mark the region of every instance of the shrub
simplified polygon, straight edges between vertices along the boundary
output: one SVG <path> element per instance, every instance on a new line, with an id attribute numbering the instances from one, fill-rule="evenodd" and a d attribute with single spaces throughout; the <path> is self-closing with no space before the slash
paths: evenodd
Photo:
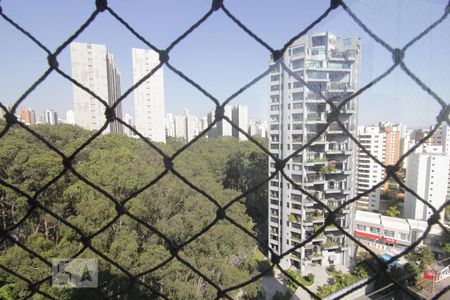
<path id="1" fill-rule="evenodd" d="M 292 293 L 288 290 L 283 294 L 282 292 L 278 291 L 277 290 L 275 294 L 272 298 L 272 300 L 290 300 L 292 295 Z"/>

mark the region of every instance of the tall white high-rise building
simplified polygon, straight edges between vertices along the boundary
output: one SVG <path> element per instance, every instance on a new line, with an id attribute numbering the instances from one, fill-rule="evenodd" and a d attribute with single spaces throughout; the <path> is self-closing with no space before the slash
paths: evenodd
<path id="1" fill-rule="evenodd" d="M 435 208 L 438 209 L 445 203 L 446 199 L 448 184 L 449 162 L 449 157 L 444 154 L 441 146 L 428 146 L 420 151 L 427 151 L 411 154 L 408 160 L 408 164 L 406 176 L 406 185 L 414 191 L 428 203 Z M 404 218 L 426 221 L 432 214 L 432 210 L 413 195 L 406 191 L 404 203 Z M 443 222 L 445 211 L 443 210 L 440 216 L 440 221 Z"/>
<path id="2" fill-rule="evenodd" d="M 58 122 L 57 112 L 54 111 L 50 109 L 46 109 L 44 113 L 44 120 L 45 124 L 47 124 L 56 125 Z"/>
<path id="3" fill-rule="evenodd" d="M 255 135 L 265 138 L 267 137 L 267 129 L 266 122 L 264 121 L 249 121 L 248 130 L 248 134 L 252 136 Z"/>
<path id="4" fill-rule="evenodd" d="M 166 137 L 175 137 L 174 116 L 172 113 L 167 113 L 166 116 L 166 121 L 165 119 L 166 125 Z"/>
<path id="5" fill-rule="evenodd" d="M 205 130 L 208 126 L 208 124 L 207 117 L 201 117 L 199 120 L 199 133 Z M 207 138 L 207 135 L 206 136 Z"/>
<path id="6" fill-rule="evenodd" d="M 127 124 L 133 128 L 135 127 L 134 124 L 134 122 L 132 116 L 130 114 L 126 113 L 123 121 Z M 123 133 L 127 135 L 127 136 L 134 137 L 135 135 L 135 134 L 132 130 L 127 127 L 124 126 Z"/>
<path id="7" fill-rule="evenodd" d="M 108 51 L 104 45 L 81 43 L 72 43 L 70 47 L 71 53 L 72 77 L 81 84 L 89 89 L 102 99 L 107 102 L 108 106 L 112 106 L 121 95 L 120 74 L 113 57 Z M 106 122 L 105 112 L 106 108 L 102 103 L 85 91 L 73 84 L 74 106 L 75 124 L 89 130 L 99 130 Z M 109 124 L 103 133 L 112 132 L 122 132 L 122 125 L 116 121 Z M 122 114 L 121 103 L 115 107 L 115 116 L 122 119 Z"/>
<path id="8" fill-rule="evenodd" d="M 208 133 L 208 137 L 233 136 L 232 135 L 232 128 L 231 124 L 224 120 L 220 120 L 222 121 L 217 122 L 214 126 Z M 232 119 L 232 107 L 228 105 L 227 104 L 224 108 L 224 116 L 228 117 L 231 121 Z M 215 112 L 211 112 L 207 114 L 208 126 L 214 121 L 215 116 Z"/>
<path id="9" fill-rule="evenodd" d="M 443 149 L 443 153 L 450 157 L 450 128 L 445 122 L 444 124 L 440 126 L 433 136 L 433 143 L 436 145 L 441 145 Z M 448 182 L 447 199 L 450 199 L 450 165 L 449 167 L 449 177 Z"/>
<path id="10" fill-rule="evenodd" d="M 291 45 L 279 60 L 295 75 L 302 78 L 306 83 L 297 80 L 277 62 L 271 61 L 269 118 L 269 148 L 272 154 L 280 159 L 284 159 L 288 157 L 318 134 L 326 126 L 325 132 L 307 148 L 294 156 L 288 161 L 284 171 L 295 183 L 301 186 L 323 203 L 333 208 L 354 197 L 356 193 L 356 153 L 354 143 L 335 121 L 327 125 L 327 119 L 333 116 L 331 107 L 322 97 L 337 105 L 358 89 L 360 62 L 360 40 L 354 36 L 338 37 L 331 33 L 326 32 L 299 38 Z M 279 175 L 269 182 L 269 220 L 268 245 L 275 253 L 282 254 L 311 236 L 317 229 L 325 224 L 325 210 L 318 204 L 293 186 L 283 176 Z M 283 257 L 281 264 L 284 268 L 293 266 L 302 270 L 309 265 L 349 265 L 354 249 L 348 238 L 335 227 L 329 226 L 325 231 L 305 246 L 298 249 L 288 256 Z M 357 96 L 340 109 L 339 119 L 352 134 L 356 136 L 357 122 Z M 353 231 L 354 204 L 350 204 L 336 214 L 336 221 L 349 232 Z M 274 161 L 269 159 L 269 173 L 276 171 Z"/>
<path id="11" fill-rule="evenodd" d="M 199 131 L 199 122 L 197 117 L 189 113 L 188 110 L 185 110 L 185 120 L 186 124 L 185 126 L 186 130 L 185 139 L 187 142 L 191 141 L 194 137 L 198 135 Z"/>
<path id="12" fill-rule="evenodd" d="M 247 106 L 238 104 L 239 105 L 235 105 L 232 109 L 232 119 L 233 123 L 239 127 L 246 132 L 247 132 L 248 128 L 248 108 Z M 239 140 L 243 141 L 247 140 L 247 137 L 236 129 L 232 127 L 232 132 L 233 136 L 239 138 Z"/>
<path id="13" fill-rule="evenodd" d="M 134 90 L 135 118 L 135 122 L 136 130 L 146 137 L 153 141 L 165 143 L 166 139 L 165 120 L 165 109 L 164 86 L 163 70 L 161 66 L 151 77 L 146 80 Z M 159 54 L 152 50 L 132 48 L 133 72 L 133 83 L 135 84 L 153 70 L 159 63 Z"/>
<path id="14" fill-rule="evenodd" d="M 174 118 L 174 129 L 175 137 L 178 138 L 182 138 L 186 140 L 186 120 L 184 115 L 175 115 Z"/>
<path id="15" fill-rule="evenodd" d="M 66 113 L 66 124 L 69 124 L 74 125 L 75 123 L 75 114 L 73 110 L 68 110 Z"/>
<path id="16" fill-rule="evenodd" d="M 384 179 L 384 168 L 378 164 L 363 151 L 358 148 L 358 175 L 357 179 L 358 191 L 358 195 L 370 189 Z M 358 126 L 358 140 L 369 152 L 381 162 L 384 163 L 385 159 L 385 144 L 386 134 L 377 126 Z M 357 208 L 361 210 L 374 211 L 379 211 L 380 207 L 380 194 L 381 186 L 374 191 L 360 198 L 357 202 Z"/>

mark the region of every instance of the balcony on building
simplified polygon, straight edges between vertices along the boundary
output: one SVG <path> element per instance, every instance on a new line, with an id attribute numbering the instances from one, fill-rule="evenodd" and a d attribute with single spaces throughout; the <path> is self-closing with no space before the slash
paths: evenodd
<path id="1" fill-rule="evenodd" d="M 306 157 L 305 166 L 322 165 L 326 164 L 327 158 L 319 153 L 314 153 L 308 152 Z"/>
<path id="2" fill-rule="evenodd" d="M 333 49 L 331 49 L 328 53 L 328 58 L 329 60 L 344 61 L 344 60 L 351 61 L 355 61 L 357 53 L 357 51 L 356 50 L 352 50 L 340 51 Z"/>
<path id="3" fill-rule="evenodd" d="M 327 84 L 327 88 L 328 92 L 354 92 L 355 86 L 353 83 L 347 82 L 328 82 Z"/>
<path id="4" fill-rule="evenodd" d="M 321 113 L 313 112 L 312 113 L 308 113 L 307 116 L 306 123 L 313 124 L 325 124 L 327 120 L 326 121 L 326 116 L 325 112 L 319 112 Z"/>
<path id="5" fill-rule="evenodd" d="M 317 94 L 313 92 L 309 92 L 306 94 L 305 101 L 307 103 L 323 103 L 324 101 L 324 100 L 321 96 L 321 95 L 317 93 Z"/>

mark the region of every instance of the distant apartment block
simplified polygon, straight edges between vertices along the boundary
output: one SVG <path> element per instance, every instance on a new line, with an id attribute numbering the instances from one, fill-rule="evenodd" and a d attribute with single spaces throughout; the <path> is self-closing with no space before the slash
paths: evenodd
<path id="1" fill-rule="evenodd" d="M 243 130 L 247 132 L 249 124 L 248 117 L 248 106 L 237 104 L 239 105 L 232 106 L 226 105 L 224 108 L 224 115 L 230 119 L 234 124 L 238 126 Z M 208 133 L 208 137 L 232 136 L 238 138 L 243 141 L 248 139 L 244 135 L 236 129 L 231 126 L 231 124 L 224 120 L 221 120 L 214 125 L 212 129 Z M 210 112 L 207 117 L 208 126 L 214 122 L 215 116 L 215 112 Z"/>
<path id="2" fill-rule="evenodd" d="M 72 43 L 70 47 L 71 55 L 72 77 L 78 82 L 89 89 L 106 102 L 111 107 L 121 95 L 120 75 L 113 56 L 104 45 L 80 43 Z M 106 107 L 93 96 L 75 85 L 73 85 L 74 110 L 75 124 L 89 130 L 97 130 L 104 126 L 106 120 L 105 113 Z M 111 122 L 104 132 L 122 132 L 122 125 L 117 122 Z M 115 113 L 118 118 L 122 118 L 122 109 L 120 103 L 115 109 Z"/>
<path id="3" fill-rule="evenodd" d="M 133 128 L 135 128 L 134 121 L 131 115 L 129 114 L 125 114 L 124 119 L 123 121 L 127 124 Z M 127 136 L 134 137 L 135 135 L 135 133 L 129 128 L 125 126 L 124 125 L 123 133 L 127 135 Z"/>
<path id="4" fill-rule="evenodd" d="M 441 146 L 426 147 L 426 152 L 411 154 L 408 161 L 408 165 L 406 175 L 406 185 L 429 204 L 438 210 L 445 202 L 446 198 L 448 185 L 449 163 L 449 157 L 444 154 Z M 432 209 L 416 198 L 413 194 L 406 192 L 404 203 L 404 218 L 426 221 L 433 213 Z M 443 210 L 439 219 L 444 222 L 444 211 Z"/>
<path id="5" fill-rule="evenodd" d="M 166 135 L 172 137 L 181 138 L 185 141 L 188 142 L 195 138 L 199 133 L 205 129 L 205 121 L 189 113 L 189 111 L 185 108 L 183 115 L 174 115 L 170 113 L 166 115 Z"/>
<path id="6" fill-rule="evenodd" d="M 440 126 L 433 136 L 432 139 L 433 144 L 436 145 L 442 146 L 443 152 L 444 153 L 448 156 L 450 156 L 450 128 L 445 122 L 444 124 Z M 450 199 L 450 165 L 449 167 L 449 177 L 447 195 L 447 199 Z"/>
<path id="7" fill-rule="evenodd" d="M 20 115 L 19 120 L 27 125 L 34 125 L 36 122 L 35 112 L 29 108 L 21 108 L 20 111 Z"/>
<path id="8" fill-rule="evenodd" d="M 57 112 L 54 111 L 50 109 L 46 109 L 44 112 L 44 123 L 47 124 L 55 125 L 58 124 L 58 119 Z"/>
<path id="9" fill-rule="evenodd" d="M 248 107 L 243 105 L 238 104 L 240 105 L 235 105 L 232 109 L 232 119 L 233 123 L 247 133 L 248 127 Z M 239 138 L 239 140 L 243 141 L 247 140 L 247 138 L 243 133 L 238 131 L 237 129 L 233 128 L 232 131 L 232 135 L 235 137 Z"/>
<path id="10" fill-rule="evenodd" d="M 358 176 L 357 178 L 358 194 L 362 194 L 383 180 L 384 176 L 384 168 L 377 163 L 362 150 L 363 149 L 358 148 Z M 385 162 L 385 155 L 386 133 L 381 130 L 379 126 L 358 126 L 358 139 L 362 146 L 366 149 L 376 158 L 383 163 Z M 360 209 L 370 211 L 379 211 L 380 207 L 380 194 L 381 186 L 374 191 L 361 197 L 357 202 L 357 208 Z"/>
<path id="11" fill-rule="evenodd" d="M 167 112 L 165 121 L 166 131 L 166 137 L 175 137 L 174 119 L 174 115 L 172 113 L 168 113 Z"/>
<path id="12" fill-rule="evenodd" d="M 248 132 L 249 135 L 252 136 L 256 135 L 265 138 L 267 138 L 267 126 L 265 122 L 259 121 L 249 121 Z"/>
<path id="13" fill-rule="evenodd" d="M 358 89 L 360 73 L 360 40 L 354 36 L 338 37 L 331 33 L 327 32 L 302 37 L 294 42 L 280 59 L 290 71 L 303 79 L 306 84 L 297 80 L 274 61 L 270 62 L 272 69 L 270 76 L 269 133 L 269 149 L 273 155 L 282 159 L 286 158 L 313 138 L 327 123 L 327 119 L 332 113 L 331 107 L 322 97 L 328 99 L 337 105 Z M 356 196 L 356 153 L 354 143 L 336 122 L 331 122 L 322 135 L 306 149 L 292 158 L 284 169 L 285 173 L 294 181 L 325 204 L 332 208 Z M 325 212 L 320 205 L 295 188 L 280 175 L 269 181 L 269 247 L 276 253 L 280 254 L 285 252 L 311 236 L 325 221 Z M 281 266 L 286 267 L 293 266 L 302 270 L 309 265 L 348 265 L 353 254 L 353 244 L 335 227 L 331 226 L 304 247 L 300 248 L 282 259 Z M 357 106 L 358 101 L 356 96 L 343 106 L 338 117 L 347 129 L 356 137 Z M 336 221 L 350 232 L 353 230 L 354 212 L 354 203 L 337 213 Z M 276 169 L 273 160 L 269 159 L 269 173 Z"/>
<path id="14" fill-rule="evenodd" d="M 232 136 L 233 135 L 232 126 L 227 121 L 224 120 L 218 121 L 208 133 L 208 137 Z M 230 119 L 231 121 L 232 119 L 232 107 L 228 105 L 227 104 L 224 108 L 224 115 Z M 208 126 L 214 122 L 215 118 L 215 112 L 213 111 L 208 113 L 207 118 L 208 122 Z"/>
<path id="15" fill-rule="evenodd" d="M 159 68 L 152 76 L 146 80 L 134 90 L 135 120 L 136 130 L 146 137 L 155 142 L 160 142 L 165 143 L 166 139 L 165 118 L 165 109 L 164 86 L 163 69 Z M 159 63 L 159 54 L 152 50 L 132 48 L 133 74 L 133 83 L 136 84 L 156 67 Z"/>
<path id="16" fill-rule="evenodd" d="M 75 114 L 73 110 L 70 110 L 66 112 L 66 124 L 69 124 L 74 125 L 75 123 Z"/>
<path id="17" fill-rule="evenodd" d="M 174 118 L 174 133 L 176 138 L 181 138 L 185 140 L 186 140 L 186 119 L 184 115 L 175 115 Z"/>

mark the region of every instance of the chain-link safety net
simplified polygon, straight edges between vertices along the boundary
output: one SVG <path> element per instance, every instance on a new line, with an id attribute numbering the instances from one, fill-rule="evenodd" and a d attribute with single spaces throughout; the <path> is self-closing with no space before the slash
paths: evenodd
<path id="1" fill-rule="evenodd" d="M 0 227 L 1 242 L 8 242 L 16 245 L 45 264 L 51 269 L 52 263 L 13 236 L 12 232 L 21 226 L 35 210 L 41 210 L 76 232 L 84 247 L 70 258 L 78 258 L 87 248 L 122 272 L 130 279 L 127 287 L 113 295 L 104 295 L 99 288 L 96 292 L 99 298 L 112 298 L 117 297 L 136 285 L 140 285 L 156 297 L 168 299 L 162 292 L 144 281 L 142 277 L 161 268 L 172 260 L 176 259 L 199 276 L 217 291 L 216 299 L 225 298 L 231 299 L 230 292 L 235 291 L 258 280 L 276 268 L 293 282 L 302 288 L 314 299 L 321 299 L 312 290 L 294 278 L 280 266 L 280 259 L 303 247 L 323 232 L 327 226 L 335 226 L 354 243 L 369 253 L 378 265 L 375 273 L 364 282 L 352 288 L 339 296 L 341 298 L 382 276 L 386 278 L 399 289 L 415 297 L 404 284 L 390 275 L 388 271 L 389 264 L 412 251 L 425 239 L 433 225 L 437 225 L 448 235 L 448 230 L 439 220 L 439 215 L 450 202 L 446 202 L 440 207 L 436 209 L 405 184 L 397 174 L 403 160 L 429 139 L 444 122 L 450 124 L 448 117 L 450 106 L 409 69 L 403 60 L 407 50 L 445 20 L 450 12 L 450 3 L 443 5 L 443 15 L 402 47 L 394 48 L 368 28 L 342 0 L 331 0 L 328 8 L 302 31 L 293 37 L 281 49 L 273 48 L 248 28 L 228 10 L 223 0 L 213 0 L 211 7 L 205 14 L 165 49 L 159 49 L 128 24 L 118 13 L 108 6 L 107 0 L 95 0 L 95 9 L 87 20 L 53 52 L 35 37 L 9 17 L 0 6 L 0 14 L 3 19 L 48 54 L 48 68 L 23 94 L 9 109 L 1 102 L 0 106 L 5 115 L 6 124 L 0 134 L 0 141 L 12 127 L 17 126 L 22 128 L 46 145 L 51 150 L 60 156 L 63 170 L 32 195 L 1 178 L 0 184 L 26 198 L 29 206 L 26 214 L 12 226 L 6 228 Z M 303 36 L 321 22 L 337 8 L 342 8 L 361 29 L 392 55 L 392 65 L 383 73 L 337 104 L 284 65 L 282 58 L 284 54 L 294 41 Z M 436 124 L 422 140 L 400 157 L 395 165 L 386 165 L 365 148 L 338 117 L 346 104 L 385 78 L 398 67 L 436 101 L 442 109 L 436 119 Z M 275 68 L 280 68 L 315 93 L 319 99 L 324 99 L 333 111 L 328 114 L 325 125 L 320 128 L 316 135 L 287 157 L 280 159 L 257 140 L 248 134 L 246 128 L 239 128 L 224 112 L 224 107 L 240 94 L 270 73 Z M 231 20 L 271 54 L 274 63 L 264 72 L 246 84 L 222 103 L 205 89 L 170 63 L 169 54 L 174 47 L 198 28 L 211 16 L 220 9 Z M 109 14 L 149 48 L 159 53 L 160 63 L 129 89 L 111 106 L 103 99 L 59 68 L 58 55 L 87 28 L 93 23 L 99 14 Z M 212 101 L 216 107 L 214 121 L 201 133 L 170 156 L 163 152 L 158 146 L 115 115 L 115 109 L 126 97 L 164 65 Z M 215 198 L 197 186 L 176 170 L 174 159 L 205 135 L 218 122 L 224 120 L 255 144 L 274 162 L 275 170 L 263 181 L 222 206 Z M 372 188 L 332 209 L 326 205 L 313 194 L 286 175 L 284 169 L 288 161 L 309 147 L 325 132 L 331 123 L 336 123 L 360 149 L 385 170 L 386 177 Z M 423 235 L 404 250 L 387 261 L 383 260 L 374 252 L 348 232 L 336 220 L 336 215 L 347 206 L 380 187 L 391 179 L 406 191 L 413 195 L 432 210 L 434 214 L 428 219 L 428 226 Z M 273 179 L 277 174 L 281 174 L 284 179 L 326 211 L 324 225 L 310 236 L 279 256 L 265 243 L 261 242 L 253 233 L 227 215 L 227 210 L 234 204 Z M 65 154 L 32 128 L 19 121 L 15 115 L 16 108 L 51 74 L 55 72 L 85 91 L 105 105 L 106 123 L 70 155 Z M 75 169 L 73 163 L 79 153 L 96 139 L 115 120 L 131 131 L 150 147 L 159 153 L 166 168 L 149 183 L 122 200 L 118 199 Z M 271 266 L 246 281 L 230 287 L 221 287 L 184 258 L 179 255 L 179 251 L 194 241 L 217 224 L 221 220 L 226 220 L 254 239 L 264 249 L 270 254 Z M 217 207 L 215 219 L 209 224 L 182 244 L 176 244 L 157 228 L 141 219 L 125 208 L 125 204 L 145 190 L 156 184 L 169 172 L 182 180 L 185 184 L 205 197 Z M 37 197 L 65 174 L 69 172 L 109 199 L 115 207 L 116 217 L 94 233 L 89 235 L 44 205 Z M 164 240 L 170 257 L 153 267 L 138 274 L 134 274 L 94 247 L 90 240 L 107 229 L 122 216 L 127 216 Z M 26 275 L 0 263 L 0 268 L 22 281 L 28 286 L 29 294 L 24 298 L 32 298 L 36 293 L 51 299 L 56 299 L 40 288 L 45 284 L 51 284 L 51 275 L 33 283 Z M 449 290 L 450 286 L 446 286 L 432 298 L 437 300 Z"/>

